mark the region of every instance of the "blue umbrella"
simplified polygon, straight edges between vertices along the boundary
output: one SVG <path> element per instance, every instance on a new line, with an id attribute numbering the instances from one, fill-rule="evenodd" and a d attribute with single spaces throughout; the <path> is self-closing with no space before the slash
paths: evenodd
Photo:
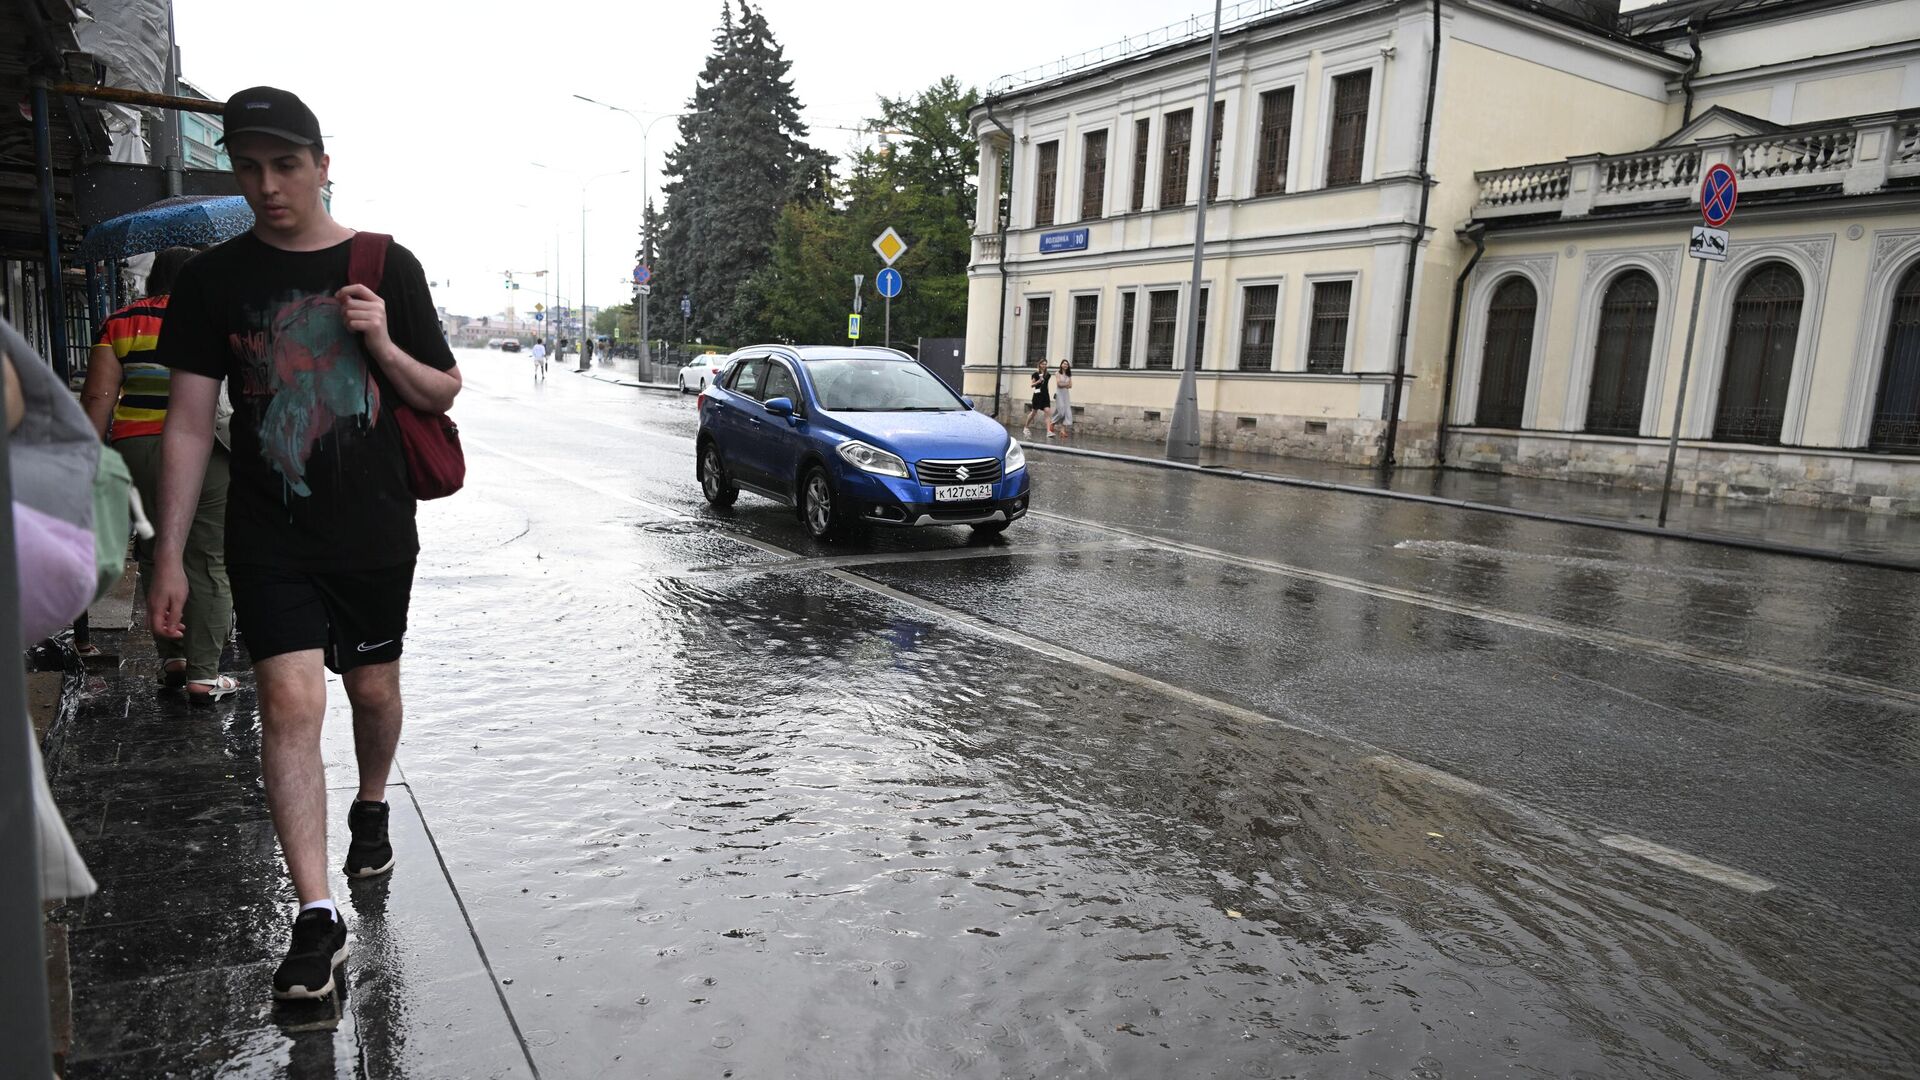
<path id="1" fill-rule="evenodd" d="M 249 230 L 255 222 L 253 214 L 242 196 L 175 196 L 105 221 L 87 231 L 80 252 L 85 261 L 121 258 L 175 246 L 196 246 L 217 243 Z"/>

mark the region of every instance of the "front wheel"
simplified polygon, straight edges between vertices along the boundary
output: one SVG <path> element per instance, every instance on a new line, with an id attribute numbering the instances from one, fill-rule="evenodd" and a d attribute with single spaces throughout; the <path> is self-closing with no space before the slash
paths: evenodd
<path id="1" fill-rule="evenodd" d="M 802 482 L 799 510 L 801 519 L 809 534 L 816 540 L 832 539 L 844 531 L 844 518 L 840 511 L 829 479 L 823 467 L 815 466 L 808 471 Z"/>
<path id="2" fill-rule="evenodd" d="M 712 506 L 723 509 L 732 506 L 738 498 L 739 489 L 727 479 L 716 444 L 709 441 L 701 452 L 700 467 L 703 495 Z"/>

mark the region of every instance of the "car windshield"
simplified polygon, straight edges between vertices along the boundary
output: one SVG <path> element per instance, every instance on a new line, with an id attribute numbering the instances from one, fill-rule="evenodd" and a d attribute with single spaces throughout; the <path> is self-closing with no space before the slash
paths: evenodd
<path id="1" fill-rule="evenodd" d="M 916 411 L 933 412 L 960 411 L 964 407 L 952 391 L 927 369 L 911 361 L 864 358 L 808 359 L 806 366 L 815 388 L 820 407 L 828 411 Z"/>

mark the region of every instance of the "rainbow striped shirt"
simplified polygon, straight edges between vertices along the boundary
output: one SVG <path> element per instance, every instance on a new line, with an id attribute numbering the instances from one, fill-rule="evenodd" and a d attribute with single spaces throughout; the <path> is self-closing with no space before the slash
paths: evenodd
<path id="1" fill-rule="evenodd" d="M 150 354 L 157 346 L 168 297 L 163 295 L 139 300 L 117 311 L 104 322 L 98 344 L 111 347 L 123 365 L 121 395 L 113 414 L 112 437 L 115 441 L 136 437 L 158 435 L 162 432 L 170 395 L 170 369 L 160 364 L 129 358 L 139 354 Z"/>

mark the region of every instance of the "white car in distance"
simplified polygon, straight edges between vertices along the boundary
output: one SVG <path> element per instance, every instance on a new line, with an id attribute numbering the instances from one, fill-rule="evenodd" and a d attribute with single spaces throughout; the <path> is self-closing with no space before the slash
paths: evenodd
<path id="1" fill-rule="evenodd" d="M 680 368 L 678 376 L 678 387 L 681 393 L 697 393 L 702 391 L 714 381 L 724 366 L 727 357 L 717 354 L 708 354 Z"/>

